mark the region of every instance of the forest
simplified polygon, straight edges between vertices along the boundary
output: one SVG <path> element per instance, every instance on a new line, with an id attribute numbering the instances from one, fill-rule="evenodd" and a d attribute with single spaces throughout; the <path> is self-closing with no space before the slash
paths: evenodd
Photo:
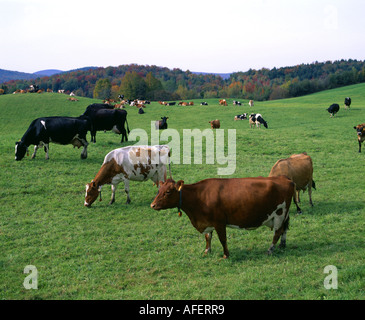
<path id="1" fill-rule="evenodd" d="M 163 100 L 168 101 L 177 100 L 219 98 L 251 99 L 261 101 L 272 100 L 302 96 L 312 93 L 353 84 L 365 82 L 365 61 L 361 61 L 349 59 L 336 61 L 316 62 L 287 67 L 269 69 L 263 68 L 259 70 L 251 69 L 245 72 L 237 72 L 231 73 L 229 78 L 225 80 L 219 75 L 211 74 L 198 74 L 188 70 L 184 71 L 177 68 L 171 69 L 164 67 L 134 64 L 76 70 L 47 77 L 41 77 L 31 80 L 13 80 L 5 82 L 0 85 L 0 94 L 7 94 L 22 90 L 27 90 L 30 85 L 37 85 L 41 90 L 57 92 L 59 90 L 64 90 L 66 94 L 72 92 L 78 96 L 102 99 L 117 99 L 118 95 L 123 94 L 126 99 L 145 99 L 154 101 Z"/>

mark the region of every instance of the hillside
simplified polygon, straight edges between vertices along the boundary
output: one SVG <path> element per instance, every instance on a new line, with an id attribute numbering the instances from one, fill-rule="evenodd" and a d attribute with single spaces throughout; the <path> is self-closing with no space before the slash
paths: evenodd
<path id="1" fill-rule="evenodd" d="M 317 62 L 282 68 L 265 69 L 255 70 L 251 69 L 245 72 L 237 72 L 230 74 L 227 79 L 227 74 L 208 74 L 199 72 L 183 71 L 177 68 L 171 70 L 163 67 L 134 64 L 103 68 L 85 68 L 45 77 L 38 78 L 33 80 L 19 80 L 3 83 L 1 87 L 5 93 L 11 93 L 19 89 L 27 89 L 30 84 L 35 84 L 44 90 L 49 89 L 55 91 L 62 89 L 68 92 L 72 91 L 79 96 L 104 99 L 109 98 L 117 99 L 118 95 L 122 94 L 129 99 L 172 100 L 222 98 L 251 99 L 261 101 L 272 100 L 302 96 L 312 93 L 358 83 L 365 82 L 365 61 L 349 60 Z"/>
<path id="2" fill-rule="evenodd" d="M 34 79 L 36 76 L 34 74 L 8 70 L 0 69 L 0 84 L 6 82 L 13 80 L 18 80 L 25 79 L 25 80 Z"/>

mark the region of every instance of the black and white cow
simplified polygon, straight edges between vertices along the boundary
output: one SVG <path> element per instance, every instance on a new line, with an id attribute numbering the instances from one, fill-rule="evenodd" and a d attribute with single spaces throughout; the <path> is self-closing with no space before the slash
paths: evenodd
<path id="1" fill-rule="evenodd" d="M 345 110 L 349 109 L 351 104 L 351 98 L 350 97 L 346 97 L 344 102 L 345 106 Z"/>
<path id="2" fill-rule="evenodd" d="M 267 122 L 264 120 L 261 114 L 256 114 L 254 113 L 250 115 L 249 118 L 250 127 L 253 127 L 254 129 L 255 125 L 259 128 L 261 127 L 261 124 L 263 124 L 265 128 L 268 128 Z"/>
<path id="3" fill-rule="evenodd" d="M 91 123 L 91 130 L 90 128 L 91 136 L 91 141 L 95 143 L 96 141 L 96 132 L 104 130 L 112 130 L 118 134 L 122 134 L 121 142 L 128 141 L 127 132 L 125 128 L 125 122 L 127 125 L 128 134 L 130 132 L 127 120 L 127 111 L 120 109 L 113 109 L 113 107 L 105 104 L 92 104 L 87 107 L 85 112 L 81 115 L 82 119 L 86 117 L 90 119 Z"/>
<path id="4" fill-rule="evenodd" d="M 91 125 L 89 119 L 66 117 L 43 117 L 33 120 L 28 129 L 23 136 L 20 141 L 16 142 L 15 149 L 15 160 L 22 160 L 30 145 L 35 145 L 33 154 L 31 159 L 35 158 L 38 148 L 43 146 L 46 153 L 46 159 L 49 159 L 49 143 L 52 142 L 64 145 L 70 144 L 79 148 L 83 145 L 83 150 L 81 154 L 82 159 L 87 159 L 87 149 L 88 143 L 86 139 L 86 135 Z"/>
<path id="5" fill-rule="evenodd" d="M 234 100 L 233 103 L 233 105 L 241 105 L 241 102 L 239 101 Z"/>
<path id="6" fill-rule="evenodd" d="M 207 105 L 209 104 L 206 102 L 201 102 L 200 105 L 208 106 Z"/>
<path id="7" fill-rule="evenodd" d="M 247 113 L 243 113 L 245 114 L 237 115 L 233 118 L 235 119 L 233 120 L 242 120 L 247 119 Z"/>
<path id="8" fill-rule="evenodd" d="M 330 113 L 330 117 L 334 117 L 337 112 L 339 111 L 340 107 L 338 104 L 333 104 L 326 110 Z"/>
<path id="9" fill-rule="evenodd" d="M 161 117 L 162 120 L 158 120 L 155 122 L 155 126 L 156 130 L 160 130 L 169 128 L 168 127 L 167 123 L 167 119 L 170 119 L 167 117 Z"/>

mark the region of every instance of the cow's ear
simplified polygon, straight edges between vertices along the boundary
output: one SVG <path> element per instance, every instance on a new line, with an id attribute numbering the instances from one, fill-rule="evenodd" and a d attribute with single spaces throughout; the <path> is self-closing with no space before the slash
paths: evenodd
<path id="1" fill-rule="evenodd" d="M 180 191 L 184 183 L 184 181 L 183 180 L 179 180 L 176 184 L 176 187 L 177 191 Z"/>

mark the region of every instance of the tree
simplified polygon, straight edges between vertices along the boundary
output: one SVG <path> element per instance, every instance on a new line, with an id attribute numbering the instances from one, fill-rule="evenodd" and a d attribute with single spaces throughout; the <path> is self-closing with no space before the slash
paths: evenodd
<path id="1" fill-rule="evenodd" d="M 105 99 L 109 99 L 111 95 L 111 84 L 109 79 L 107 77 L 106 79 L 102 79 L 98 80 L 95 86 L 93 93 L 93 97 L 96 99 L 100 99 L 104 100 Z"/>
<path id="2" fill-rule="evenodd" d="M 125 98 L 132 100 L 137 99 L 144 99 L 146 98 L 146 94 L 147 86 L 145 81 L 142 76 L 138 75 L 136 71 L 131 71 L 133 72 L 126 72 L 126 73 L 121 82 L 119 92 L 125 96 Z"/>

